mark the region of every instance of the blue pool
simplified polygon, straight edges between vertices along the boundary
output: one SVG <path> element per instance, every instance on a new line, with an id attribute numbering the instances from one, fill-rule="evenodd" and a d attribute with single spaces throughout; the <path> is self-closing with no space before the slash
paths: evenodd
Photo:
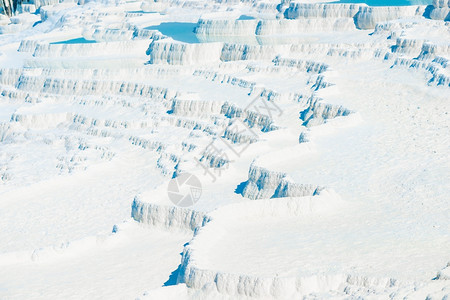
<path id="1" fill-rule="evenodd" d="M 159 25 L 146 27 L 145 29 L 156 30 L 160 31 L 164 35 L 171 37 L 175 40 L 187 43 L 200 43 L 194 32 L 194 28 L 195 28 L 197 23 L 193 23 L 171 22 L 166 23 L 162 23 Z"/>
<path id="2" fill-rule="evenodd" d="M 251 20 L 255 19 L 254 17 L 246 15 L 242 15 L 236 20 Z"/>
<path id="3" fill-rule="evenodd" d="M 77 44 L 92 43 L 96 43 L 96 41 L 92 40 L 86 40 L 85 38 L 81 37 L 82 38 L 77 38 L 64 41 L 53 42 L 49 44 Z"/>

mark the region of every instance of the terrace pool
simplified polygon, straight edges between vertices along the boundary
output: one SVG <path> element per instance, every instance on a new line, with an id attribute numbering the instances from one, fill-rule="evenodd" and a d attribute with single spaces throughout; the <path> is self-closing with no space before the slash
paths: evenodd
<path id="1" fill-rule="evenodd" d="M 96 41 L 94 40 L 86 40 L 85 38 L 81 37 L 82 38 L 77 38 L 63 41 L 53 42 L 49 44 L 77 44 L 92 43 L 96 43 Z"/>
<path id="2" fill-rule="evenodd" d="M 188 43 L 200 43 L 200 42 L 194 32 L 194 28 L 195 28 L 197 23 L 193 23 L 171 22 L 163 23 L 158 25 L 146 27 L 145 29 L 156 30 L 160 31 L 164 35 L 168 36 L 178 41 Z"/>

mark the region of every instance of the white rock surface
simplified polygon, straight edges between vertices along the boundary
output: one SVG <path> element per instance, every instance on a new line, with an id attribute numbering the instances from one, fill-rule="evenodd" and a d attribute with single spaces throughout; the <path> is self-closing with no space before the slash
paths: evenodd
<path id="1" fill-rule="evenodd" d="M 39 1 L 24 5 L 13 18 L 0 17 L 0 242 L 0 299 L 294 299 L 445 299 L 450 297 L 449 266 L 450 231 L 448 191 L 450 187 L 449 88 L 450 33 L 447 21 L 449 1 L 435 1 L 428 7 L 420 5 L 372 7 L 365 4 L 323 3 L 332 1 L 222 0 L 80 1 Z M 199 178 L 201 189 L 179 184 L 179 193 L 195 193 L 200 198 L 189 208 L 176 207 L 168 195 L 169 182 L 186 171 Z"/>

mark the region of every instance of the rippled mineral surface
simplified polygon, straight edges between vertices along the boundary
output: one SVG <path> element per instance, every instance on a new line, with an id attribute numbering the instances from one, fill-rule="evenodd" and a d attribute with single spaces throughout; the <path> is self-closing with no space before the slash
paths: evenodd
<path id="1" fill-rule="evenodd" d="M 35 0 L 25 1 L 1 0 L 0 19 L 0 299 L 450 299 L 450 2 L 446 0 L 425 1 L 207 0 Z"/>

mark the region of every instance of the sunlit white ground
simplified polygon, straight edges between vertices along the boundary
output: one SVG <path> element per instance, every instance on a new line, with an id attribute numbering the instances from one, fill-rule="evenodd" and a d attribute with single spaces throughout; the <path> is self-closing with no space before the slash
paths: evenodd
<path id="1" fill-rule="evenodd" d="M 190 235 L 181 233 L 160 231 L 141 227 L 136 224 L 124 224 L 124 229 L 114 234 L 87 238 L 70 245 L 66 248 L 51 250 L 38 256 L 35 260 L 10 265 L 2 264 L 0 275 L 0 299 L 104 299 L 132 299 L 144 294 L 149 290 L 157 288 L 167 281 L 172 271 L 177 268 L 184 243 L 190 239 Z"/>
<path id="2" fill-rule="evenodd" d="M 79 81 L 100 80 L 151 85 L 169 90 L 167 99 L 120 95 L 107 90 L 78 93 L 62 89 L 52 94 L 43 93 L 43 83 L 18 88 L 6 82 L 1 84 L 0 112 L 0 207 L 0 299 L 172 299 L 213 297 L 175 282 L 183 247 L 194 235 L 179 229 L 165 230 L 141 226 L 130 220 L 132 200 L 137 196 L 144 201 L 166 206 L 172 204 L 167 196 L 167 184 L 179 158 L 181 166 L 199 177 L 203 185 L 202 198 L 191 208 L 217 216 L 221 224 L 212 226 L 212 239 L 205 238 L 201 229 L 192 242 L 197 267 L 216 272 L 267 277 L 301 277 L 313 275 L 353 274 L 375 278 L 390 277 L 406 284 L 414 283 L 417 290 L 396 294 L 422 298 L 434 293 L 450 294 L 448 280 L 431 281 L 450 260 L 450 207 L 448 201 L 450 174 L 450 119 L 447 86 L 427 85 L 427 71 L 390 68 L 392 61 L 371 57 L 353 58 L 315 54 L 289 53 L 289 43 L 303 43 L 325 48 L 338 42 L 354 50 L 359 42 L 387 51 L 395 42 L 383 35 L 370 35 L 372 30 L 353 30 L 346 32 L 308 32 L 296 35 L 272 36 L 207 37 L 202 40 L 267 45 L 284 44 L 277 55 L 328 63 L 331 69 L 323 74 L 326 81 L 334 85 L 315 92 L 324 102 L 349 108 L 354 114 L 329 120 L 325 124 L 306 129 L 298 117 L 305 104 L 286 101 L 278 104 L 283 113 L 273 119 L 279 129 L 268 133 L 258 132 L 260 140 L 252 145 L 239 157 L 231 157 L 232 161 L 214 182 L 193 163 L 193 152 L 181 151 L 181 143 L 205 147 L 225 117 L 188 109 L 172 114 L 170 102 L 177 92 L 177 100 L 200 100 L 222 104 L 227 101 L 244 109 L 255 97 L 250 87 L 207 78 L 208 71 L 241 79 L 282 94 L 299 93 L 310 94 L 316 76 L 293 68 L 285 68 L 279 73 L 271 73 L 272 59 L 233 62 L 195 63 L 188 66 L 147 65 L 149 40 L 108 41 L 105 37 L 93 44 L 94 28 L 130 29 L 135 27 L 157 29 L 179 41 L 196 42 L 190 29 L 205 12 L 200 9 L 172 7 L 158 13 L 143 12 L 140 2 L 112 4 L 91 2 L 83 6 L 63 4 L 45 10 L 54 16 L 22 32 L 0 35 L 0 68 L 27 68 L 27 75 L 41 74 L 41 68 L 66 69 L 67 73 L 45 77 Z M 338 205 L 321 200 L 319 212 L 306 212 L 298 216 L 272 214 L 277 204 L 286 205 L 281 199 L 252 201 L 239 195 L 239 185 L 247 180 L 251 163 L 272 171 L 286 172 L 295 183 L 325 186 L 340 198 Z M 425 39 L 440 45 L 448 44 L 448 24 L 422 19 L 402 32 L 403 37 Z M 224 4 L 217 13 L 235 19 L 243 16 L 275 18 L 277 12 L 263 13 L 245 5 Z M 21 40 L 28 38 L 52 45 L 53 52 L 41 57 L 30 52 L 17 52 Z M 134 137 L 164 145 L 159 149 L 146 148 L 134 141 Z M 109 75 L 84 76 L 81 70 L 111 70 Z M 203 130 L 183 129 L 182 121 L 199 123 Z M 259 216 L 254 214 L 264 201 L 271 204 Z M 299 134 L 305 131 L 310 142 L 299 144 Z M 421 1 L 399 1 L 395 5 L 426 4 Z M 33 23 L 40 19 L 39 14 L 21 17 Z M 173 22 L 184 22 L 183 27 L 166 27 Z M 148 70 L 150 75 L 140 76 L 136 70 Z M 119 224 L 117 233 L 111 234 L 114 224 Z M 125 17 L 125 12 L 131 12 L 137 17 Z M 234 219 L 234 209 L 242 215 Z"/>

